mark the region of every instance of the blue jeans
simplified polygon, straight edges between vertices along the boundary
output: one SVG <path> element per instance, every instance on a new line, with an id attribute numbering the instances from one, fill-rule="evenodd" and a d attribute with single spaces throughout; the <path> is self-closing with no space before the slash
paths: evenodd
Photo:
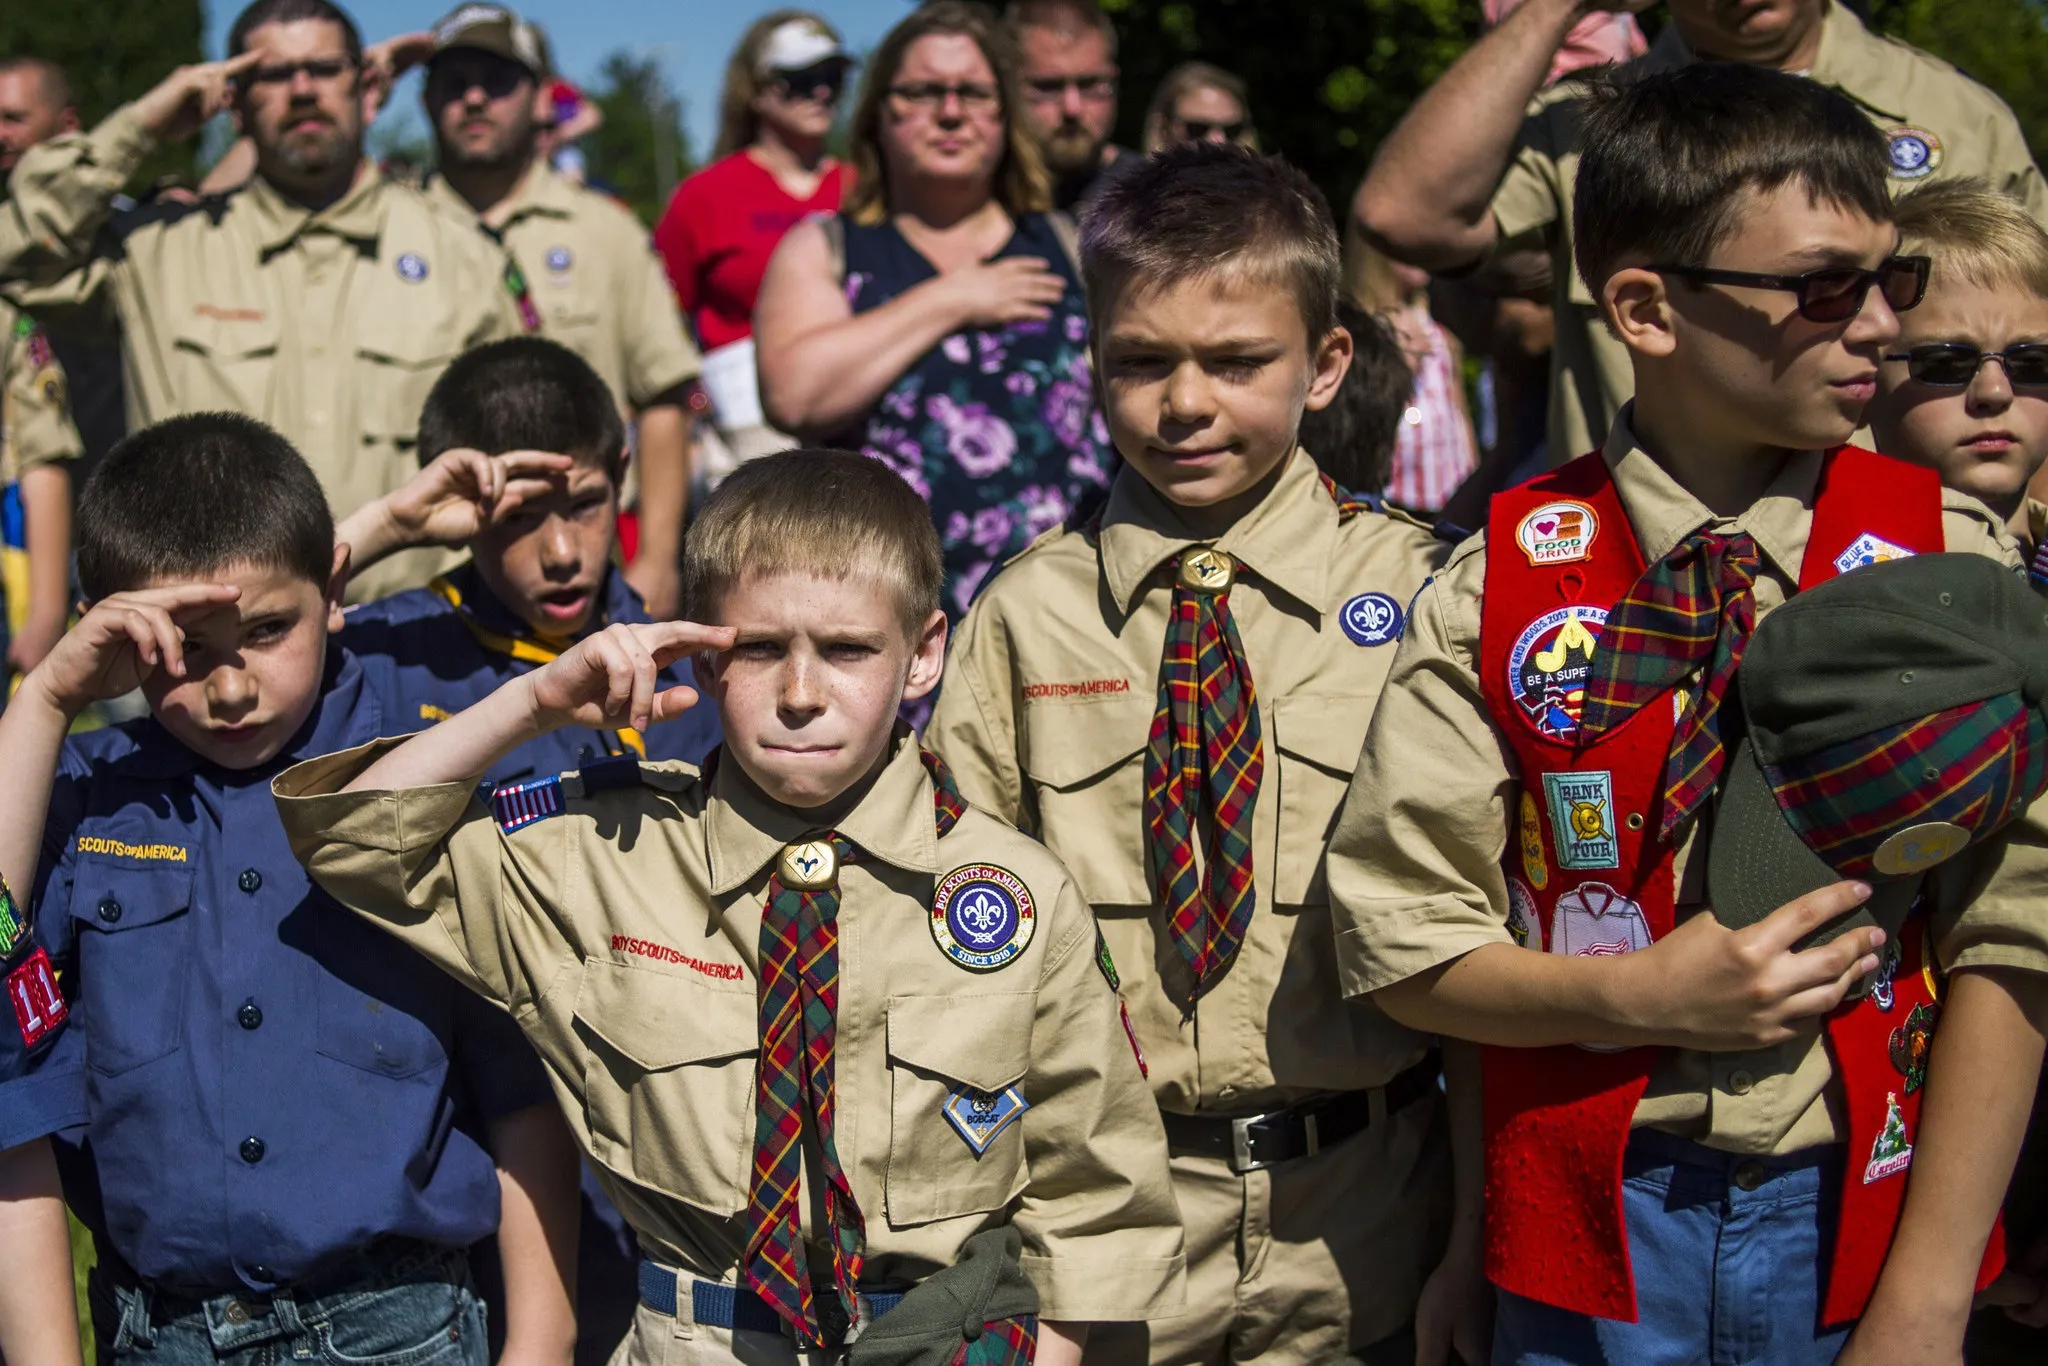
<path id="1" fill-rule="evenodd" d="M 1823 1331 L 1818 1319 L 1835 1230 L 1843 1161 L 1840 1148 L 1828 1147 L 1775 1158 L 1741 1158 L 1651 1130 L 1636 1130 L 1626 1151 L 1623 1195 L 1639 1314 L 1636 1324 L 1577 1315 L 1504 1292 L 1500 1293 L 1493 1366 L 1820 1366 L 1834 1361 L 1846 1341 L 1848 1326 Z"/>
<path id="2" fill-rule="evenodd" d="M 91 1293 L 100 1366 L 277 1366 L 284 1362 L 325 1362 L 329 1366 L 487 1366 L 486 1313 L 472 1286 L 465 1252 L 413 1246 L 396 1255 L 367 1254 L 341 1274 L 313 1287 L 193 1299 L 150 1286 L 116 1286 L 96 1271 Z"/>

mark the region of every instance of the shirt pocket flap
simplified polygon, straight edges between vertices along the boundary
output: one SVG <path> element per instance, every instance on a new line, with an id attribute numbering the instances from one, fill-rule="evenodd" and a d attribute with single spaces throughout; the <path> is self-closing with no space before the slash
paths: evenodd
<path id="1" fill-rule="evenodd" d="M 984 1092 L 998 1092 L 1020 1080 L 1029 1069 L 1037 994 L 1027 993 L 930 996 L 892 996 L 888 1002 L 887 1047 L 891 1059 L 923 1072 L 959 1082 Z"/>
<path id="2" fill-rule="evenodd" d="M 580 1024 L 642 1070 L 650 1072 L 756 1053 L 759 1047 L 758 1023 L 754 1011 L 733 1009 L 731 998 L 742 993 L 718 990 L 691 978 L 599 961 L 587 961 L 574 1013 Z"/>
<path id="3" fill-rule="evenodd" d="M 75 874 L 71 913 L 75 918 L 102 932 L 121 932 L 158 924 L 190 909 L 194 876 L 191 866 L 137 866 L 102 862 L 88 857 L 80 863 Z"/>
<path id="4" fill-rule="evenodd" d="M 221 310 L 193 315 L 174 329 L 173 345 L 178 349 L 199 354 L 223 363 L 274 356 L 279 346 L 280 324 L 276 318 L 261 311 L 252 310 Z"/>
<path id="5" fill-rule="evenodd" d="M 1288 696 L 1277 699 L 1273 705 L 1274 747 L 1286 755 L 1303 760 L 1348 780 L 1358 766 L 1376 698 L 1370 695 L 1343 696 Z"/>
<path id="6" fill-rule="evenodd" d="M 1156 707 L 1155 698 L 1126 695 L 1076 703 L 1042 704 L 1026 708 L 1023 718 L 1021 762 L 1029 778 L 1058 792 L 1086 785 L 1144 753 Z"/>

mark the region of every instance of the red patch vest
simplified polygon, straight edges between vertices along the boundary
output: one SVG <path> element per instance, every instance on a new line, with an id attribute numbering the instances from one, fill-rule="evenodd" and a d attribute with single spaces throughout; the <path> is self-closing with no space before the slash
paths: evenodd
<path id="1" fill-rule="evenodd" d="M 1582 745 L 1576 725 L 1594 647 L 1608 613 L 1647 567 L 1604 459 L 1596 452 L 1492 499 L 1478 665 L 1483 696 L 1523 775 L 1507 866 L 1511 929 L 1529 949 L 1584 956 L 1620 954 L 1649 946 L 1675 923 L 1674 849 L 1658 837 L 1664 766 L 1676 725 L 1676 701 L 1654 701 L 1605 737 Z M 1622 1202 L 1623 1150 L 1659 1049 L 1488 1048 L 1484 1050 L 1487 1275 L 1504 1290 L 1573 1312 L 1634 1322 L 1637 1314 Z M 1925 964 L 1924 923 L 1909 922 L 1890 982 L 1827 1019 L 1826 1034 L 1850 1123 L 1845 1190 L 1823 1312 L 1830 1326 L 1859 1317 L 1876 1283 L 1901 1208 L 1936 997 L 1935 975 Z M 1944 549 L 1940 487 L 1935 473 L 1847 445 L 1828 452 L 1819 478 L 1800 590 L 1873 560 Z M 2002 1235 L 1994 1229 L 1979 1287 L 2003 1266 Z"/>

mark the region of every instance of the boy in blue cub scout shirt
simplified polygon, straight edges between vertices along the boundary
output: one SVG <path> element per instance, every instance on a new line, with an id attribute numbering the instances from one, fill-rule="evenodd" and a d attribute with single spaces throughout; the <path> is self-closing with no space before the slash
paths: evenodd
<path id="1" fill-rule="evenodd" d="M 202 413 L 158 424 L 119 445 L 81 496 L 79 572 L 91 609 L 29 677 L 0 721 L 0 877 L 29 890 L 41 949 L 64 971 L 73 1035 L 82 1041 L 87 1108 L 81 1148 L 65 1151 L 67 1192 L 99 1245 L 91 1299 L 104 1362 L 148 1351 L 160 1364 L 270 1361 L 284 1353 L 481 1364 L 484 1317 L 470 1288 L 464 1248 L 498 1228 L 504 1184 L 506 1264 L 521 1268 L 511 1330 L 526 1355 L 565 1361 L 574 1336 L 548 1247 L 566 1245 L 573 1173 L 536 1059 L 507 1018 L 361 924 L 311 885 L 290 852 L 266 783 L 286 765 L 403 728 L 351 655 L 329 642 L 346 577 L 320 485 L 288 442 L 242 416 Z M 152 717 L 67 740 L 70 723 L 89 703 L 141 688 Z"/>
<path id="2" fill-rule="evenodd" d="M 611 563 L 626 448 L 623 424 L 611 392 L 589 365 L 566 348 L 536 336 L 479 346 L 455 361 L 432 388 L 420 418 L 419 456 L 430 465 L 414 483 L 350 516 L 338 530 L 358 567 L 391 551 L 441 538 L 467 544 L 471 558 L 431 585 L 350 609 L 342 641 L 402 705 L 404 730 L 444 720 L 609 624 L 648 622 L 643 601 Z M 569 727 L 529 741 L 498 761 L 485 778 L 499 784 L 569 770 L 607 756 L 698 761 L 719 741 L 717 717 L 708 707 L 649 733 Z M 466 473 L 453 462 L 482 453 L 500 468 L 496 481 L 466 479 L 475 506 L 465 520 L 459 507 Z M 682 661 L 663 670 L 664 687 L 691 683 L 690 665 Z"/>

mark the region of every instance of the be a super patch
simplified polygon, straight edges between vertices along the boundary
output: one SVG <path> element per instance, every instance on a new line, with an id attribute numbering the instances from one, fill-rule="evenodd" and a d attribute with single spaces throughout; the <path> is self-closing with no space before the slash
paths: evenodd
<path id="1" fill-rule="evenodd" d="M 973 864 L 952 871 L 938 883 L 930 913 L 931 933 L 940 950 L 957 964 L 974 972 L 991 972 L 1009 964 L 1026 950 L 1035 932 L 1035 907 L 1027 887 L 1015 874 L 995 865 Z"/>
<path id="2" fill-rule="evenodd" d="M 429 276 L 429 266 L 424 257 L 415 252 L 407 252 L 400 255 L 395 262 L 395 269 L 400 278 L 411 283 L 421 283 Z"/>
<path id="3" fill-rule="evenodd" d="M 1865 532 L 1858 536 L 1832 563 L 1838 573 L 1846 573 L 1853 569 L 1875 564 L 1912 557 L 1915 552 L 1887 541 L 1873 533 Z"/>
<path id="4" fill-rule="evenodd" d="M 1018 1120 L 1031 1107 L 1016 1085 L 997 1092 L 988 1092 L 965 1086 L 954 1087 L 942 1108 L 945 1117 L 979 1158 L 1000 1134 Z"/>
<path id="5" fill-rule="evenodd" d="M 1549 810 L 1558 864 L 1563 869 L 1617 869 L 1621 865 L 1614 822 L 1612 777 L 1609 771 L 1549 773 L 1543 775 L 1546 805 Z"/>
<path id="6" fill-rule="evenodd" d="M 1508 690 L 1523 718 L 1545 738 L 1567 742 L 1576 736 L 1596 643 L 1607 617 L 1606 610 L 1574 603 L 1543 614 L 1528 624 L 1515 640 L 1508 657 Z"/>
<path id="7" fill-rule="evenodd" d="M 1586 504 L 1569 499 L 1545 504 L 1526 514 L 1517 527 L 1516 540 L 1532 567 L 1586 560 L 1597 531 L 1598 520 L 1594 510 Z"/>
<path id="8" fill-rule="evenodd" d="M 1375 591 L 1357 595 L 1343 604 L 1339 614 L 1339 626 L 1354 644 L 1367 647 L 1387 644 L 1399 640 L 1404 622 L 1404 614 L 1400 605 L 1389 595 Z"/>
<path id="9" fill-rule="evenodd" d="M 34 1048 L 63 1024 L 68 1015 L 68 1009 L 55 981 L 51 963 L 43 949 L 38 948 L 6 978 L 7 991 L 24 1047 Z"/>
<path id="10" fill-rule="evenodd" d="M 1903 126 L 1888 133 L 1888 154 L 1890 175 L 1895 179 L 1914 180 L 1926 177 L 1941 165 L 1943 158 L 1942 144 L 1933 133 L 1919 127 Z"/>

